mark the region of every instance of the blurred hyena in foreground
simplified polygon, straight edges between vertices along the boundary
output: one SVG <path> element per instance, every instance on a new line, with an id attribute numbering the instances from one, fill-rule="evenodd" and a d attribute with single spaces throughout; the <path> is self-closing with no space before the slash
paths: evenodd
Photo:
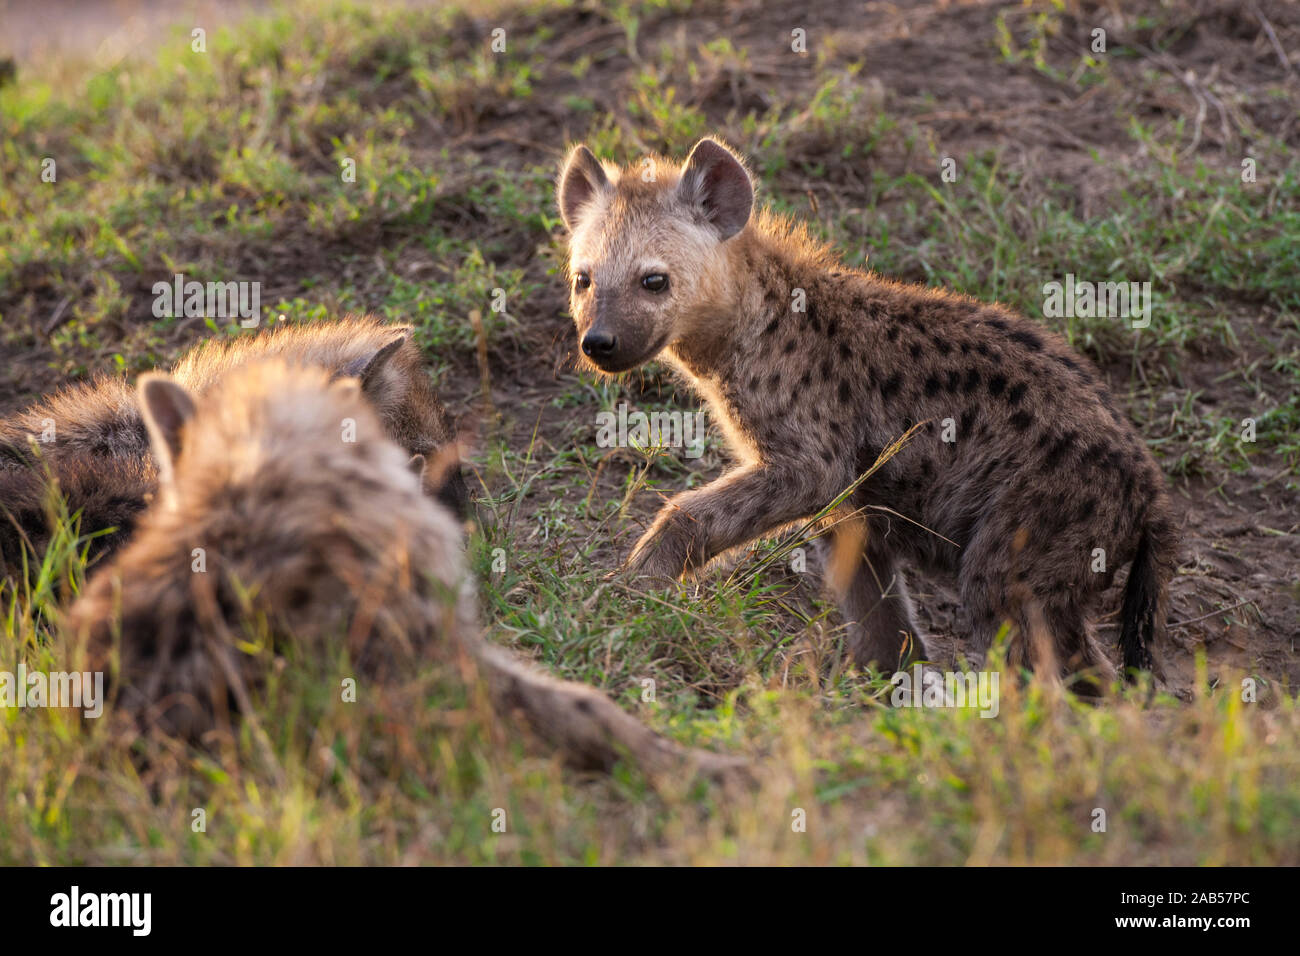
<path id="1" fill-rule="evenodd" d="M 79 531 L 83 536 L 114 529 L 89 541 L 89 558 L 101 561 L 126 541 L 157 484 L 158 476 L 134 390 L 121 378 L 105 378 L 64 389 L 0 424 L 0 560 L 12 578 L 20 577 L 24 550 L 39 563 L 51 532 L 47 471 L 56 479 L 70 515 L 81 512 Z M 437 398 L 408 327 L 386 325 L 372 318 L 352 318 L 339 321 L 297 326 L 281 326 L 264 333 L 207 341 L 184 355 L 171 371 L 177 383 L 200 394 L 249 361 L 272 356 L 360 379 L 365 394 L 377 410 L 389 436 L 413 454 L 427 459 L 426 487 L 460 514 L 469 500 L 459 466 L 450 419 Z"/>
<path id="2" fill-rule="evenodd" d="M 970 651 L 980 660 L 1005 620 L 1018 626 L 1013 660 L 1050 670 L 1088 671 L 1105 683 L 1115 672 L 1088 623 L 1117 568 L 1132 562 L 1123 601 L 1120 641 L 1126 668 L 1152 667 L 1151 647 L 1163 624 L 1167 580 L 1174 568 L 1176 539 L 1162 472 L 1094 369 L 1059 336 L 997 305 L 892 281 L 844 266 L 805 230 L 763 211 L 751 218 L 754 196 L 750 175 L 728 147 L 705 138 L 682 165 L 660 158 L 627 170 L 600 163 L 583 145 L 571 150 L 558 181 L 558 204 L 570 234 L 571 308 L 584 354 L 604 373 L 626 372 L 662 354 L 705 397 L 742 464 L 719 480 L 670 500 L 627 562 L 630 570 L 652 578 L 675 578 L 699 568 L 722 552 L 819 513 L 878 461 L 883 449 L 917 425 L 915 437 L 857 487 L 832 532 L 835 552 L 849 552 L 854 570 L 839 587 L 855 659 L 892 668 L 926 652 L 900 572 L 900 560 L 956 576 Z"/>
<path id="3" fill-rule="evenodd" d="M 426 460 L 395 445 L 355 376 L 333 377 L 325 369 L 270 359 L 234 366 L 200 395 L 162 374 L 142 375 L 138 398 L 161 478 L 158 493 L 134 535 L 68 612 L 64 632 L 84 651 L 90 671 L 109 671 L 120 711 L 132 715 L 139 726 L 198 741 L 246 707 L 269 667 L 268 659 L 292 644 L 312 656 L 334 639 L 343 640 L 359 673 L 380 681 L 399 679 L 421 661 L 467 655 L 477 666 L 503 715 L 516 715 L 577 765 L 607 767 L 627 755 L 654 771 L 693 763 L 708 771 L 727 770 L 733 762 L 707 754 L 692 754 L 656 736 L 593 689 L 544 677 L 480 638 L 458 521 L 420 487 Z M 269 645 L 250 649 L 260 625 Z"/>

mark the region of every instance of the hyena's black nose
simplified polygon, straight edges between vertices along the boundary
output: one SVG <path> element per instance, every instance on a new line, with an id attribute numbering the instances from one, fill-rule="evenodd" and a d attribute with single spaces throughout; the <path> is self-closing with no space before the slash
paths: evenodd
<path id="1" fill-rule="evenodd" d="M 582 350 L 589 357 L 596 359 L 607 357 L 612 354 L 616 346 L 616 338 L 612 333 L 605 330 L 592 329 L 582 339 Z"/>

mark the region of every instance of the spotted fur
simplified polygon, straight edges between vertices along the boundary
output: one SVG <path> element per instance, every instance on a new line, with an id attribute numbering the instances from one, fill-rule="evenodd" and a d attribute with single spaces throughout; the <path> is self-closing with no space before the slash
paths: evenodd
<path id="1" fill-rule="evenodd" d="M 618 373 L 662 356 L 705 398 L 740 465 L 713 483 L 673 497 L 634 548 L 627 568 L 646 577 L 675 579 L 728 550 L 819 512 L 877 461 L 883 449 L 916 425 L 919 432 L 851 496 L 863 560 L 841 595 L 857 661 L 893 667 L 926 652 L 901 571 L 904 563 L 954 577 L 964 610 L 961 631 L 973 658 L 982 658 L 1004 620 L 1018 626 L 1017 659 L 1027 663 L 1052 660 L 1065 672 L 1090 669 L 1104 681 L 1113 671 L 1088 624 L 1117 569 L 1133 560 L 1125 603 L 1124 660 L 1131 666 L 1151 666 L 1150 648 L 1160 630 L 1177 541 L 1162 472 L 1096 370 L 1058 335 L 996 304 L 897 282 L 843 265 L 802 227 L 753 208 L 753 184 L 739 157 L 717 140 L 704 139 L 681 165 L 660 157 L 624 169 L 598 162 L 584 146 L 571 151 L 559 179 L 558 203 L 569 231 L 570 308 L 586 358 L 601 371 Z M 651 292 L 641 280 L 649 273 L 668 275 L 667 289 Z M 1105 550 L 1106 571 L 1092 572 L 1094 548 Z M 843 542 L 847 524 L 831 532 Z"/>

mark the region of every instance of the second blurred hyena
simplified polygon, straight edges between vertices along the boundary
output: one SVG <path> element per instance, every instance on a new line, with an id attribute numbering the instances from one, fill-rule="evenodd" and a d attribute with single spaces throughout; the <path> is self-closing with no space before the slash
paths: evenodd
<path id="1" fill-rule="evenodd" d="M 39 558 L 46 545 L 50 529 L 46 511 L 48 471 L 58 482 L 70 514 L 81 511 L 81 534 L 116 529 L 89 542 L 90 558 L 100 561 L 127 539 L 157 483 L 157 472 L 134 391 L 124 380 L 107 377 L 61 390 L 0 424 L 0 563 L 16 577 L 26 542 Z M 250 361 L 273 356 L 324 369 L 337 376 L 356 376 L 391 436 L 411 454 L 422 454 L 429 463 L 425 479 L 426 489 L 461 514 L 469 501 L 456 453 L 451 422 L 434 391 L 408 327 L 387 325 L 373 318 L 359 317 L 339 321 L 279 327 L 259 334 L 209 340 L 184 354 L 171 371 L 174 379 L 188 389 L 202 394 L 227 374 Z"/>
<path id="2" fill-rule="evenodd" d="M 717 140 L 703 139 L 682 164 L 659 158 L 630 169 L 601 163 L 582 145 L 571 151 L 558 180 L 558 205 L 569 232 L 570 307 L 584 354 L 602 372 L 622 372 L 663 355 L 708 402 L 741 464 L 719 480 L 671 499 L 635 547 L 628 566 L 646 577 L 674 578 L 699 568 L 722 552 L 819 513 L 877 462 L 884 448 L 915 425 L 921 432 L 856 488 L 848 502 L 858 516 L 836 527 L 835 535 L 862 558 L 842 597 L 856 659 L 892 667 L 925 651 L 900 572 L 901 561 L 955 576 L 972 650 L 981 657 L 1006 619 L 1018 625 L 1024 659 L 1054 659 L 1066 672 L 1089 668 L 1104 680 L 1114 671 L 1091 632 L 1089 618 L 1119 567 L 1132 562 L 1121 613 L 1120 641 L 1126 666 L 1150 667 L 1152 642 L 1162 625 L 1167 580 L 1173 571 L 1176 534 L 1161 470 L 1096 371 L 1059 336 L 997 305 L 893 281 L 845 266 L 803 229 L 764 212 L 753 217 L 754 185 L 740 158 Z"/>
<path id="3" fill-rule="evenodd" d="M 359 673 L 380 680 L 405 675 L 421 660 L 466 653 L 486 684 L 500 715 L 521 721 L 578 767 L 607 768 L 626 756 L 651 772 L 690 768 L 725 776 L 744 766 L 740 761 L 679 747 L 654 733 L 594 689 L 545 676 L 481 638 L 457 520 L 420 487 L 425 461 L 394 444 L 356 378 L 271 358 L 233 365 L 202 393 L 189 391 L 177 378 L 152 373 L 141 377 L 138 399 L 160 475 L 159 491 L 133 538 L 91 582 L 66 615 L 63 633 L 84 648 L 88 670 L 110 673 L 119 711 L 132 715 L 136 725 L 197 742 L 245 707 L 269 667 L 267 659 L 291 643 L 312 652 L 331 637 L 345 638 Z M 272 645 L 250 654 L 247 626 L 262 621 Z"/>
<path id="4" fill-rule="evenodd" d="M 86 641 L 91 671 L 116 671 L 121 708 L 180 737 L 199 738 L 226 709 L 240 707 L 239 693 L 257 684 L 266 664 L 237 648 L 247 621 L 264 620 L 272 638 L 311 641 L 332 635 L 347 637 L 361 672 L 376 672 L 419 656 L 474 624 L 471 602 L 461 594 L 465 585 L 459 530 L 452 516 L 424 494 L 410 456 L 389 440 L 354 377 L 333 380 L 323 368 L 258 360 L 230 368 L 204 392 L 188 390 L 175 378 L 153 373 L 140 377 L 140 406 L 160 476 L 156 499 L 140 520 L 134 535 L 89 585 L 68 613 L 67 632 Z"/>

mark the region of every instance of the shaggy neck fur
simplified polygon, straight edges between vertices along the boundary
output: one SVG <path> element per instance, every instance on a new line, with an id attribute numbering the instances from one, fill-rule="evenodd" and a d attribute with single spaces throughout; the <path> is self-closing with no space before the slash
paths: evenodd
<path id="1" fill-rule="evenodd" d="M 805 228 L 764 210 L 758 213 L 746 228 L 723 246 L 723 267 L 714 287 L 716 291 L 692 314 L 689 330 L 666 349 L 665 356 L 699 385 L 714 378 L 736 351 L 736 345 L 758 335 L 770 322 L 792 311 L 792 294 L 795 289 L 811 289 L 817 276 L 835 267 L 837 261 L 829 247 L 810 236 Z"/>

